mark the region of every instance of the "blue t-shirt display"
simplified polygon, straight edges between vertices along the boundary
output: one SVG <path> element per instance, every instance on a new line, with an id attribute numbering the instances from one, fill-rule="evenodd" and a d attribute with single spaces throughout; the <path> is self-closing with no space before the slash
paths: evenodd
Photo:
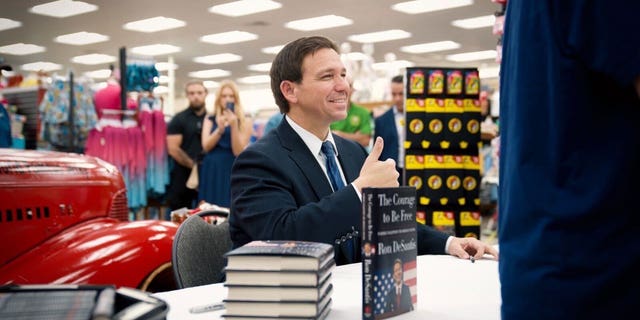
<path id="1" fill-rule="evenodd" d="M 637 32 L 640 1 L 633 0 L 616 2 L 577 0 L 537 0 L 533 1 L 509 1 L 507 7 L 501 75 L 501 146 L 499 212 L 500 272 L 502 296 L 502 319 L 620 319 L 636 313 L 636 305 L 640 300 L 640 287 L 636 285 L 640 268 L 640 215 L 638 211 L 640 191 L 640 101 L 633 82 L 640 74 L 640 43 Z"/>
<path id="2" fill-rule="evenodd" d="M 11 119 L 9 115 L 3 104 L 0 103 L 0 148 L 8 148 L 12 146 L 11 122 Z"/>

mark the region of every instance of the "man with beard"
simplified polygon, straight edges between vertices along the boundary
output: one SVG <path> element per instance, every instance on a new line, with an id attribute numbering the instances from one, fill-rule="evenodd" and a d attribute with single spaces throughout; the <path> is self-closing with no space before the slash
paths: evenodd
<path id="1" fill-rule="evenodd" d="M 174 162 L 170 174 L 170 181 L 167 192 L 167 200 L 169 207 L 172 211 L 183 207 L 190 208 L 194 207 L 197 199 L 197 189 L 191 189 L 186 187 L 186 182 L 202 151 L 201 136 L 202 124 L 206 113 L 205 102 L 207 91 L 202 82 L 196 81 L 189 81 L 185 87 L 185 92 L 189 103 L 189 107 L 175 115 L 171 120 L 167 127 L 167 144 L 168 152 Z"/>

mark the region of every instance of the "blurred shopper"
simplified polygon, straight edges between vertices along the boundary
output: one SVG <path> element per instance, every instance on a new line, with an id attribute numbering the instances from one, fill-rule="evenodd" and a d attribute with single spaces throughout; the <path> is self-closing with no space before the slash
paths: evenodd
<path id="1" fill-rule="evenodd" d="M 202 147 L 205 154 L 200 167 L 199 192 L 199 199 L 223 207 L 230 207 L 230 181 L 231 167 L 237 155 L 249 144 L 253 129 L 251 118 L 245 118 L 243 106 L 240 100 L 238 88 L 233 81 L 223 81 L 216 93 L 213 114 L 205 118 L 202 133 Z"/>
<path id="2" fill-rule="evenodd" d="M 174 162 L 170 175 L 170 183 L 167 190 L 167 200 L 169 207 L 172 211 L 183 207 L 190 208 L 195 207 L 195 201 L 197 198 L 197 191 L 186 187 L 186 182 L 202 151 L 201 138 L 201 132 L 204 118 L 206 113 L 205 102 L 207 91 L 202 82 L 198 81 L 189 81 L 185 87 L 185 91 L 189 104 L 188 108 L 178 113 L 172 118 L 167 127 L 167 143 L 168 153 Z"/>
<path id="3" fill-rule="evenodd" d="M 385 145 L 382 153 L 380 157 L 381 160 L 392 159 L 396 162 L 396 168 L 400 174 L 398 180 L 402 186 L 402 176 L 404 165 L 404 151 L 405 129 L 404 102 L 404 92 L 403 75 L 393 77 L 390 84 L 393 104 L 390 109 L 375 119 L 374 141 L 376 137 L 381 137 L 385 140 Z"/>
<path id="4" fill-rule="evenodd" d="M 372 119 L 371 112 L 362 106 L 356 104 L 351 101 L 351 97 L 353 97 L 353 80 L 351 77 L 347 77 L 350 86 L 349 103 L 347 111 L 347 117 L 341 120 L 332 123 L 330 126 L 332 133 L 346 139 L 354 141 L 366 148 L 370 146 L 372 133 Z"/>

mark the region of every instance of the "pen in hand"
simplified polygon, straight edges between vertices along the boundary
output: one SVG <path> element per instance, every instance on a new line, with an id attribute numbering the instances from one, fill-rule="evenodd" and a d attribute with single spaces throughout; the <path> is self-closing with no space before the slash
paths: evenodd
<path id="1" fill-rule="evenodd" d="M 471 262 L 471 263 L 475 263 L 475 259 L 473 255 L 471 255 L 470 254 L 469 259 Z"/>

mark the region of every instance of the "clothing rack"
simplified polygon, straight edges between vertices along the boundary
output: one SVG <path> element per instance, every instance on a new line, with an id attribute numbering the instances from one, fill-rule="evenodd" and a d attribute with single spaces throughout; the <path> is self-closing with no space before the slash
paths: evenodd
<path id="1" fill-rule="evenodd" d="M 75 131 L 75 115 L 74 111 L 76 104 L 74 93 L 74 75 L 73 71 L 69 71 L 69 113 L 68 117 L 70 134 L 68 138 L 69 144 L 69 149 L 71 150 L 75 149 L 74 141 Z"/>
<path id="2" fill-rule="evenodd" d="M 121 109 L 126 111 L 127 105 L 127 94 L 126 96 L 127 81 L 126 77 L 127 71 L 127 64 L 126 62 L 127 58 L 126 51 L 126 47 L 121 47 L 119 50 L 119 57 L 120 79 L 120 86 L 121 90 L 120 93 Z"/>

